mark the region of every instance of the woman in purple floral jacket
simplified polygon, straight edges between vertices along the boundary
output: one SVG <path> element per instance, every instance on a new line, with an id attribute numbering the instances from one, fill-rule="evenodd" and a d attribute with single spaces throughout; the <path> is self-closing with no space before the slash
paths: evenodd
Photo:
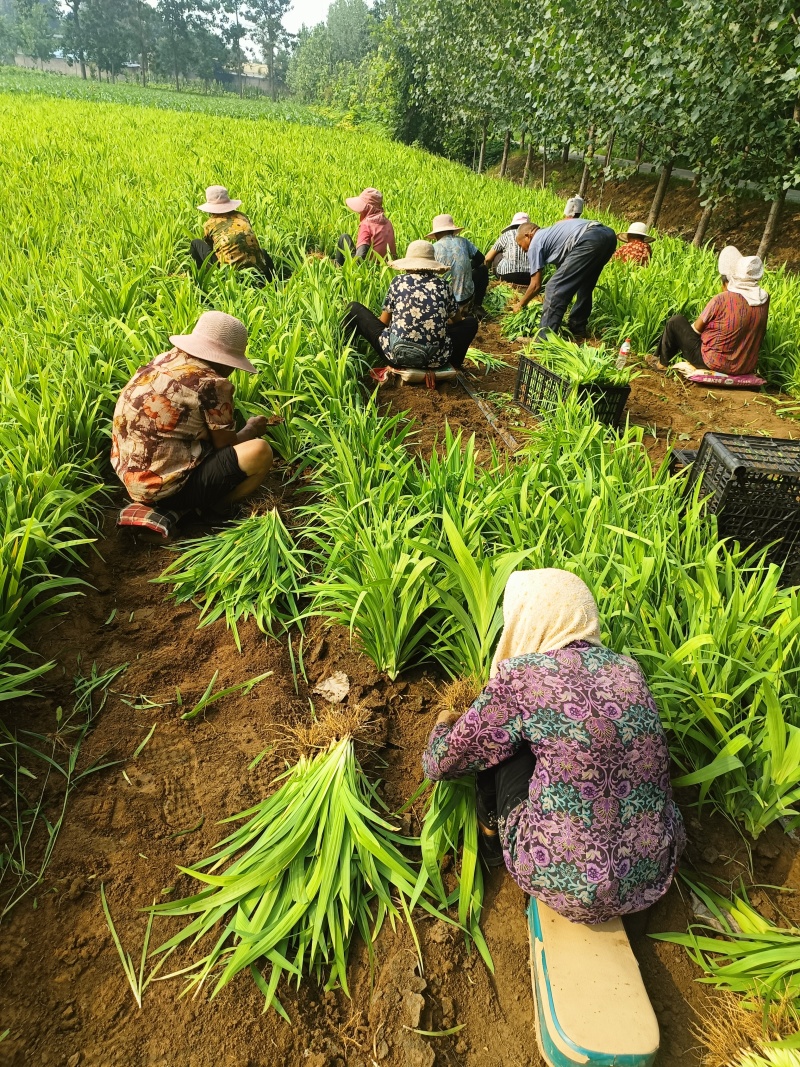
<path id="1" fill-rule="evenodd" d="M 595 923 L 647 908 L 667 891 L 686 840 L 682 820 L 671 794 L 668 747 L 652 694 L 637 663 L 601 645 L 597 607 L 588 588 L 576 575 L 554 569 L 514 572 L 505 589 L 503 630 L 486 688 L 465 715 L 440 714 L 423 757 L 424 774 L 433 781 L 477 772 L 481 848 L 488 862 L 504 863 L 521 888 L 572 921 Z"/>

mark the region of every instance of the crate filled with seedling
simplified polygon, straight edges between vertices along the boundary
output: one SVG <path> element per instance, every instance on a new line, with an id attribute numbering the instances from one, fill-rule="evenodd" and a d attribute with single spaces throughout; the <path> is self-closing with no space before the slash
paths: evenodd
<path id="1" fill-rule="evenodd" d="M 738 541 L 744 547 L 770 547 L 769 558 L 793 567 L 800 565 L 800 441 L 707 432 L 691 465 L 687 483 L 687 495 L 697 489 L 700 499 L 704 499 L 707 512 L 716 515 L 720 536 Z"/>
<path id="2" fill-rule="evenodd" d="M 571 342 L 551 334 L 548 338 L 536 343 L 535 349 L 528 349 L 520 358 L 514 396 L 515 401 L 539 417 L 550 416 L 571 393 L 576 392 L 579 400 L 590 404 L 598 421 L 614 427 L 621 425 L 624 410 L 630 393 L 630 383 L 636 372 L 627 366 L 620 366 L 618 354 L 602 345 L 598 347 Z"/>

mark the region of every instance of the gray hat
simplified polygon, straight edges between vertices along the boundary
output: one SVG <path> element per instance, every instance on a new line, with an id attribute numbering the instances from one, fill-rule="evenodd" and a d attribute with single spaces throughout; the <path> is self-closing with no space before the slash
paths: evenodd
<path id="1" fill-rule="evenodd" d="M 232 367 L 254 374 L 257 369 L 245 356 L 248 339 L 248 330 L 239 319 L 218 311 L 207 311 L 200 316 L 191 334 L 169 336 L 172 344 L 189 355 L 209 363 Z"/>
<path id="2" fill-rule="evenodd" d="M 579 216 L 583 213 L 584 207 L 584 201 L 582 197 L 578 196 L 573 196 L 567 200 L 564 211 L 564 217 L 572 217 Z"/>

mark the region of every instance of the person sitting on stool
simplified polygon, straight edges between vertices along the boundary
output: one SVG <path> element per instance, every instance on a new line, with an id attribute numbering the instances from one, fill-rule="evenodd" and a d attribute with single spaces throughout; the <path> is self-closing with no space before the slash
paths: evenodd
<path id="1" fill-rule="evenodd" d="M 573 922 L 597 923 L 646 909 L 669 890 L 685 840 L 683 821 L 671 793 L 669 748 L 654 699 L 638 664 L 602 645 L 598 610 L 590 590 L 578 576 L 559 569 L 544 569 L 513 572 L 506 585 L 503 607 L 504 626 L 484 691 L 463 715 L 447 711 L 439 715 L 422 758 L 424 776 L 433 781 L 476 775 L 480 851 L 489 866 L 505 865 L 522 890 Z"/>
<path id="2" fill-rule="evenodd" d="M 677 354 L 681 353 L 687 362 L 698 368 L 705 368 L 732 376 L 750 375 L 755 372 L 767 325 L 770 297 L 759 285 L 765 271 L 759 256 L 743 257 L 734 246 L 728 246 L 719 254 L 718 267 L 722 283 L 722 291 L 711 299 L 695 322 L 691 324 L 684 315 L 674 315 L 667 322 L 655 355 L 647 357 L 646 362 L 651 369 L 664 373 Z"/>
<path id="3" fill-rule="evenodd" d="M 472 315 L 457 318 L 458 309 L 450 287 L 441 275 L 448 269 L 436 260 L 433 246 L 426 240 L 417 240 L 409 244 L 405 257 L 391 262 L 390 266 L 401 274 L 390 283 L 380 318 L 362 304 L 354 302 L 349 305 L 343 320 L 343 328 L 348 333 L 355 333 L 366 339 L 380 358 L 395 369 L 434 370 L 449 365 L 460 368 L 478 328 L 478 320 Z"/>
<path id="4" fill-rule="evenodd" d="M 383 195 L 378 189 L 366 188 L 356 197 L 346 198 L 345 202 L 348 208 L 359 215 L 359 226 L 355 244 L 350 234 L 343 234 L 339 237 L 334 258 L 337 265 L 342 266 L 345 259 L 345 249 L 349 250 L 351 256 L 358 259 L 364 259 L 368 256 L 386 258 L 387 256 L 396 257 L 396 248 L 394 227 L 383 211 Z"/>
<path id="5" fill-rule="evenodd" d="M 558 268 L 547 283 L 541 320 L 537 336 L 541 340 L 551 331 L 558 333 L 570 301 L 576 297 L 567 326 L 575 338 L 585 337 L 592 308 L 592 296 L 601 272 L 614 253 L 617 241 L 614 230 L 600 223 L 580 218 L 566 218 L 544 229 L 530 223 L 520 225 L 515 239 L 528 256 L 530 283 L 520 302 L 511 310 L 520 311 L 541 291 L 543 266 L 552 263 Z"/>
<path id="6" fill-rule="evenodd" d="M 247 216 L 238 210 L 243 201 L 230 199 L 227 188 L 220 186 L 211 186 L 206 189 L 206 202 L 197 208 L 210 216 L 203 226 L 203 238 L 191 241 L 191 254 L 199 270 L 210 259 L 221 265 L 231 266 L 235 269 L 253 268 L 259 271 L 268 282 L 274 278 L 275 269 L 271 257 L 262 248 Z"/>

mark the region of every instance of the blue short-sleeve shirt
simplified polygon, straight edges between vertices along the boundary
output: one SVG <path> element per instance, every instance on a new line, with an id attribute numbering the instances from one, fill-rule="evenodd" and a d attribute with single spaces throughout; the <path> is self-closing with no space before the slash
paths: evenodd
<path id="1" fill-rule="evenodd" d="M 560 266 L 563 260 L 565 248 L 573 243 L 576 237 L 587 227 L 588 222 L 585 218 L 565 219 L 549 227 L 537 230 L 531 241 L 528 251 L 528 262 L 531 275 L 535 274 L 548 264 L 552 263 Z"/>
<path id="2" fill-rule="evenodd" d="M 462 303 L 471 298 L 474 292 L 474 284 L 472 278 L 472 259 L 478 251 L 477 247 L 469 240 L 460 236 L 451 234 L 438 239 L 434 244 L 434 252 L 437 262 L 449 268 L 450 274 L 450 285 L 457 303 Z"/>

